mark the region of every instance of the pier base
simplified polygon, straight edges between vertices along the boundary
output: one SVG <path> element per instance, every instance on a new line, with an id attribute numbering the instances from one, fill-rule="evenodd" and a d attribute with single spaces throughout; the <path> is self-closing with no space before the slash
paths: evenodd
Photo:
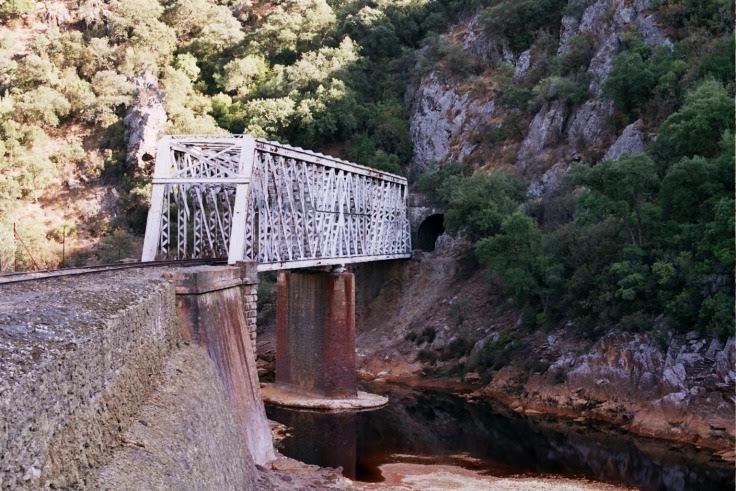
<path id="1" fill-rule="evenodd" d="M 347 272 L 306 271 L 284 271 L 279 273 L 277 283 L 277 331 L 275 384 L 263 388 L 264 400 L 274 404 L 292 407 L 341 410 L 380 407 L 388 401 L 385 397 L 359 392 L 357 388 L 355 341 L 355 285 L 354 274 Z"/>

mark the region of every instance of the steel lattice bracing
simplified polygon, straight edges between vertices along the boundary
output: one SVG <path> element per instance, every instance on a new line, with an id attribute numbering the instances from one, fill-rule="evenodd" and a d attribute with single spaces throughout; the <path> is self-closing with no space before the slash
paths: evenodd
<path id="1" fill-rule="evenodd" d="M 226 137 L 166 137 L 159 145 L 153 182 L 152 202 L 148 218 L 142 261 L 160 259 L 225 258 L 231 263 L 243 260 L 257 262 L 260 271 L 404 258 L 412 256 L 406 203 L 407 183 L 405 178 L 298 148 L 241 135 Z"/>

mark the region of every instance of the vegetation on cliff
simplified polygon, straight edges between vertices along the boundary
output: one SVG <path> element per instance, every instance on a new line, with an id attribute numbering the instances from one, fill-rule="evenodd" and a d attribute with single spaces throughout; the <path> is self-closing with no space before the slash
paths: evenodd
<path id="1" fill-rule="evenodd" d="M 147 170 L 126 160 L 126 115 L 135 103 L 142 74 L 151 74 L 166 94 L 167 132 L 243 132 L 339 154 L 362 163 L 397 172 L 406 169 L 413 152 L 404 94 L 412 76 L 435 71 L 454 84 L 478 84 L 484 78 L 485 63 L 450 36 L 442 35 L 449 24 L 477 11 L 481 28 L 490 41 L 516 54 L 530 48 L 544 54 L 521 78 L 509 64 L 494 59 L 491 84 L 503 117 L 482 124 L 467 140 L 499 146 L 521 141 L 534 114 L 550 104 L 576 108 L 591 100 L 591 66 L 595 42 L 589 34 L 576 33 L 566 41 L 566 50 L 557 50 L 561 18 L 579 15 L 594 2 L 586 0 L 441 0 L 394 0 L 335 2 L 320 0 L 290 0 L 253 4 L 232 0 L 85 0 L 78 2 L 32 2 L 17 0 L 0 4 L 0 192 L 0 266 L 7 268 L 10 252 L 20 259 L 20 267 L 31 267 L 30 249 L 45 266 L 59 263 L 59 241 L 84 231 L 103 238 L 97 252 L 102 259 L 131 254 L 130 235 L 142 232 L 147 201 Z M 554 198 L 529 199 L 520 179 L 502 171 L 479 173 L 469 166 L 445 165 L 422 179 L 422 190 L 446 207 L 448 230 L 465 232 L 476 244 L 476 256 L 524 309 L 526 322 L 532 325 L 571 317 L 585 333 L 616 323 L 635 329 L 657 329 L 666 325 L 724 335 L 732 329 L 734 246 L 733 120 L 734 74 L 733 5 L 725 0 L 663 0 L 650 5 L 675 42 L 647 44 L 636 28 L 618 35 L 621 45 L 599 92 L 615 106 L 611 124 L 620 129 L 638 120 L 649 135 L 657 135 L 644 152 L 605 162 L 598 147 L 581 143 L 579 161 Z M 21 251 L 8 232 L 18 210 L 80 181 L 118 187 L 117 214 L 80 223 L 23 223 Z"/>
<path id="2" fill-rule="evenodd" d="M 656 136 L 645 151 L 598 163 L 593 153 L 583 153 L 583 161 L 573 166 L 556 195 L 542 199 L 530 198 L 519 206 L 509 206 L 509 200 L 521 202 L 517 194 L 491 187 L 500 174 L 464 176 L 462 166 L 448 166 L 423 178 L 420 187 L 446 208 L 449 231 L 463 230 L 474 241 L 477 261 L 488 266 L 494 278 L 523 307 L 528 326 L 571 319 L 580 331 L 594 336 L 616 324 L 632 330 L 699 330 L 707 334 L 725 337 L 732 334 L 734 294 L 734 55 L 733 32 L 733 6 L 716 0 L 704 2 L 662 2 L 657 13 L 669 22 L 676 43 L 653 47 L 643 43 L 636 29 L 622 35 L 623 45 L 603 86 L 603 96 L 613 101 L 615 122 L 620 128 L 640 119 L 647 130 Z M 500 102 L 525 121 L 543 104 L 534 98 L 563 100 L 574 107 L 589 99 L 587 67 L 592 55 L 586 38 L 576 37 L 568 51 L 557 56 L 531 76 L 534 86 L 502 79 Z M 482 17 L 493 34 L 506 36 L 517 49 L 526 49 L 535 38 L 506 27 L 521 23 L 542 28 L 542 19 L 528 19 L 535 9 L 521 9 L 519 2 L 498 2 Z M 503 131 L 497 141 L 513 138 L 513 132 Z M 552 3 L 560 9 L 571 7 L 567 2 Z M 511 127 L 508 117 L 499 128 L 506 130 Z"/>
<path id="3" fill-rule="evenodd" d="M 147 202 L 146 171 L 126 161 L 126 128 L 123 118 L 136 101 L 136 78 L 151 73 L 165 91 L 166 133 L 247 132 L 254 135 L 339 154 L 361 163 L 396 172 L 410 159 L 412 147 L 403 97 L 415 51 L 427 33 L 441 30 L 467 5 L 461 0 L 431 2 L 416 0 L 329 3 L 324 0 L 287 0 L 271 3 L 250 3 L 226 0 L 85 0 L 78 2 L 29 2 L 17 0 L 0 4 L 0 16 L 5 27 L 0 31 L 0 222 L 0 259 L 5 269 L 14 252 L 21 268 L 33 267 L 30 251 L 44 265 L 59 264 L 60 247 L 43 226 L 26 219 L 18 231 L 28 248 L 18 246 L 9 235 L 17 208 L 35 202 L 64 183 L 88 182 L 115 185 L 121 192 L 117 215 L 85 226 L 92 233 L 121 239 L 120 248 L 130 248 L 129 232 L 142 233 Z"/>

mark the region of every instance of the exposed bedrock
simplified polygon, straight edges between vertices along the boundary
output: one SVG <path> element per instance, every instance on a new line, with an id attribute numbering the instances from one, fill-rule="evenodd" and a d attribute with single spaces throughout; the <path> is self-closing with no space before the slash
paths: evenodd
<path id="1" fill-rule="evenodd" d="M 652 46 L 672 44 L 660 27 L 648 0 L 596 0 L 576 15 L 564 15 L 560 25 L 556 53 L 561 56 L 571 50 L 571 41 L 577 36 L 582 36 L 592 41 L 592 56 L 585 69 L 590 80 L 587 99 L 573 106 L 554 98 L 546 101 L 528 118 L 528 123 L 516 143 L 494 142 L 483 136 L 488 128 L 498 128 L 509 114 L 497 98 L 503 93 L 493 89 L 495 74 L 505 63 L 513 68 L 513 83 L 519 83 L 529 73 L 549 62 L 549 55 L 535 46 L 515 54 L 503 39 L 489 38 L 480 24 L 478 15 L 472 15 L 451 28 L 448 35 L 462 46 L 468 56 L 485 68 L 477 83 L 434 70 L 420 77 L 409 87 L 406 100 L 414 146 L 410 175 L 419 175 L 436 163 L 458 161 L 485 168 L 512 166 L 538 188 L 536 192 L 545 191 L 541 185 L 542 176 L 554 166 L 567 169 L 570 163 L 582 159 L 599 161 L 603 158 L 617 158 L 628 153 L 636 153 L 647 143 L 640 122 L 622 129 L 614 124 L 612 102 L 603 95 L 603 86 L 613 66 L 613 61 L 622 49 L 621 37 L 631 30 L 636 30 L 644 42 Z M 478 90 L 478 84 L 490 84 L 491 90 Z M 421 50 L 417 56 L 427 56 Z"/>
<path id="2" fill-rule="evenodd" d="M 647 334 L 613 331 L 598 340 L 583 339 L 564 327 L 553 329 L 519 329 L 520 314 L 489 281 L 485 270 L 468 270 L 459 259 L 468 246 L 456 238 L 451 247 L 430 253 L 416 251 L 414 260 L 361 265 L 356 273 L 358 286 L 358 345 L 359 374 L 365 379 L 476 391 L 477 396 L 500 400 L 516 411 L 604 421 L 638 434 L 697 445 L 720 451 L 727 458 L 734 458 L 733 392 L 736 385 L 736 341 L 732 337 L 725 342 L 693 332 L 686 335 L 665 334 L 662 340 Z"/>
<path id="3" fill-rule="evenodd" d="M 129 167 L 144 171 L 152 171 L 158 142 L 166 126 L 167 116 L 164 106 L 165 94 L 159 87 L 159 82 L 151 73 L 146 72 L 133 79 L 137 90 L 137 99 L 135 104 L 130 107 L 124 119 L 126 131 L 127 148 L 126 161 Z"/>

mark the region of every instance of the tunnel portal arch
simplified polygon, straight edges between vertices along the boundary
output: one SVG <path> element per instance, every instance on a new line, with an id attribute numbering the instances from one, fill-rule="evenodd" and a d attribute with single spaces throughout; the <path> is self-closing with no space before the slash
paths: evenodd
<path id="1" fill-rule="evenodd" d="M 431 252 L 435 250 L 437 238 L 444 233 L 445 229 L 444 224 L 444 214 L 437 213 L 428 216 L 420 224 L 417 232 L 416 243 L 416 248 L 426 252 Z"/>

